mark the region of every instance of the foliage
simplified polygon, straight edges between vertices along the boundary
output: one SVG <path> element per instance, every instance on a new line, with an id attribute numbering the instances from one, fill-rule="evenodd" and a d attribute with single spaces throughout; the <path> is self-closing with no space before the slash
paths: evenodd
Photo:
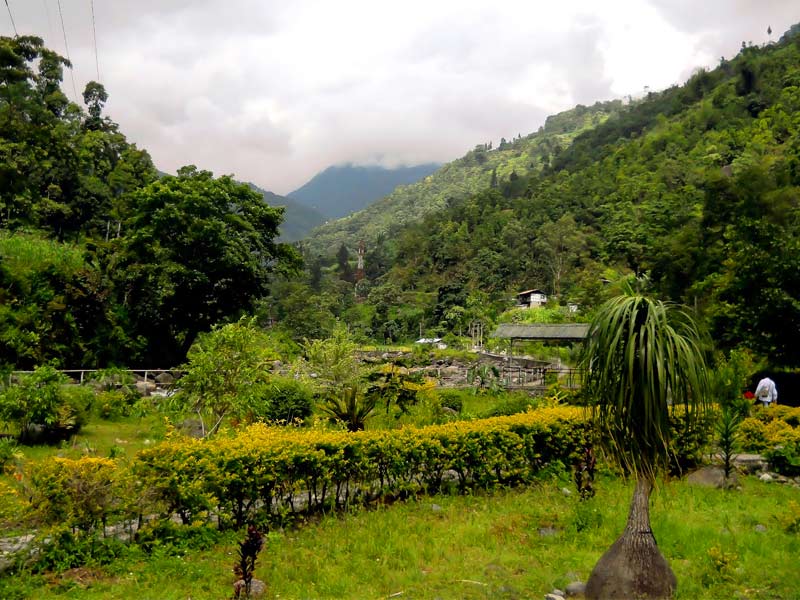
<path id="1" fill-rule="evenodd" d="M 0 419 L 16 425 L 20 438 L 24 441 L 40 440 L 52 443 L 66 438 L 80 430 L 86 421 L 93 397 L 91 391 L 86 388 L 67 385 L 68 378 L 52 367 L 42 365 L 29 374 L 21 374 L 17 376 L 17 381 L 0 390 Z"/>
<path id="2" fill-rule="evenodd" d="M 436 384 L 435 379 L 425 378 L 420 374 L 413 374 L 404 368 L 389 362 L 368 377 L 370 383 L 366 391 L 366 396 L 374 396 L 376 405 L 379 402 L 385 405 L 387 414 L 394 405 L 398 410 L 397 417 L 408 413 L 411 406 L 417 403 L 419 394 L 434 388 Z"/>
<path id="3" fill-rule="evenodd" d="M 322 413 L 329 415 L 334 422 L 340 422 L 351 432 L 364 431 L 367 419 L 371 416 L 379 399 L 379 395 L 373 394 L 367 395 L 361 394 L 357 388 L 353 387 L 335 388 L 327 392 L 319 408 Z"/>
<path id="4" fill-rule="evenodd" d="M 113 459 L 86 457 L 77 460 L 55 457 L 50 460 L 34 464 L 27 472 L 27 486 L 34 518 L 42 524 L 64 526 L 87 534 L 93 532 L 100 525 L 105 526 L 111 516 L 123 509 L 120 471 Z"/>
<path id="5" fill-rule="evenodd" d="M 306 360 L 306 370 L 313 374 L 325 387 L 333 391 L 355 386 L 361 376 L 362 368 L 355 354 L 357 346 L 344 324 L 339 323 L 334 327 L 331 337 L 326 339 L 306 341 L 304 348 Z"/>
<path id="6" fill-rule="evenodd" d="M 254 308 L 256 299 L 266 294 L 272 273 L 291 273 L 300 261 L 292 247 L 274 242 L 282 216 L 282 209 L 269 207 L 256 192 L 226 176 L 215 179 L 210 172 L 184 166 L 176 177 L 166 176 L 137 191 L 133 199 L 135 210 L 126 222 L 126 235 L 114 240 L 105 259 L 108 270 L 114 274 L 121 305 L 128 313 L 133 331 L 147 340 L 147 355 L 153 360 L 173 364 L 184 356 L 199 333 L 220 322 Z"/>
<path id="7" fill-rule="evenodd" d="M 271 345 L 269 336 L 259 329 L 253 320 L 243 319 L 235 323 L 215 327 L 207 334 L 200 337 L 187 353 L 188 363 L 182 368 L 186 371 L 180 382 L 180 390 L 173 398 L 173 406 L 196 413 L 201 421 L 203 435 L 212 435 L 217 431 L 226 416 L 244 419 L 253 414 L 259 414 L 258 407 L 262 405 L 270 382 L 268 371 L 277 356 Z M 208 428 L 204 417 L 211 417 Z"/>
<path id="8" fill-rule="evenodd" d="M 605 443 L 616 460 L 627 469 L 652 479 L 659 468 L 665 467 L 669 457 L 670 429 L 669 405 L 686 403 L 687 426 L 691 427 L 698 415 L 702 415 L 707 400 L 708 384 L 702 340 L 694 322 L 686 313 L 664 304 L 639 295 L 632 294 L 611 299 L 598 310 L 591 324 L 581 363 L 586 371 L 585 390 L 593 402 Z"/>
<path id="9" fill-rule="evenodd" d="M 274 423 L 293 424 L 300 423 L 312 414 L 314 402 L 314 394 L 312 389 L 305 383 L 296 379 L 288 377 L 273 375 L 269 379 L 268 383 L 260 388 L 258 397 L 250 407 L 247 419 L 248 423 L 260 420 L 269 421 Z"/>
<path id="10" fill-rule="evenodd" d="M 739 447 L 739 426 L 742 421 L 742 415 L 734 408 L 730 406 L 723 406 L 720 411 L 716 425 L 717 443 L 723 464 L 724 477 L 727 481 L 734 469 L 733 461 L 736 453 Z"/>
<path id="11" fill-rule="evenodd" d="M 13 460 L 19 459 L 22 456 L 18 448 L 17 442 L 13 438 L 3 437 L 0 440 L 0 474 L 4 471 L 6 466 L 10 464 Z"/>
<path id="12" fill-rule="evenodd" d="M 235 586 L 235 598 L 251 598 L 251 588 L 257 557 L 263 546 L 263 536 L 258 531 L 254 525 L 248 526 L 246 538 L 239 544 L 238 555 L 238 559 L 234 566 L 234 573 L 238 580 L 242 581 L 244 585 L 240 588 Z"/>

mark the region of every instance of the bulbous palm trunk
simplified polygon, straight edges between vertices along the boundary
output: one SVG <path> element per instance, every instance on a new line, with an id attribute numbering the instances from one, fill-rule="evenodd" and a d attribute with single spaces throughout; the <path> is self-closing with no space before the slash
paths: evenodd
<path id="1" fill-rule="evenodd" d="M 600 559 L 592 571 L 586 586 L 586 597 L 591 600 L 615 600 L 640 598 L 655 599 L 667 599 L 671 597 L 677 585 L 677 580 L 668 563 L 659 550 L 650 526 L 649 509 L 649 499 L 653 484 L 645 477 L 638 477 L 626 526 L 624 532 Z"/>

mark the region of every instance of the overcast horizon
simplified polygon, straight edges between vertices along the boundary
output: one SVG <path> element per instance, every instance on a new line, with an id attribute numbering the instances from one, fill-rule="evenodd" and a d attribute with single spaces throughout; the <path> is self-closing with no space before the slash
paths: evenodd
<path id="1" fill-rule="evenodd" d="M 587 4 L 574 0 L 543 4 L 513 0 L 495 8 L 474 0 L 388 2 L 300 0 L 290 4 L 252 0 L 228 0 L 222 9 L 207 0 L 123 0 L 94 3 L 98 52 L 94 52 L 91 0 L 62 0 L 61 6 L 75 85 L 66 69 L 63 88 L 71 100 L 79 99 L 86 81 L 99 78 L 110 96 L 105 112 L 131 141 L 148 150 L 158 168 L 171 173 L 184 164 L 238 177 L 281 195 L 292 191 L 329 166 L 348 163 L 390 166 L 452 161 L 477 144 L 535 132 L 549 115 L 583 104 L 663 89 L 686 80 L 697 67 L 711 68 L 738 53 L 743 40 L 757 44 L 777 40 L 800 16 L 800 6 L 795 0 L 712 0 L 702 3 L 685 0 L 613 1 Z M 20 35 L 40 35 L 51 49 L 66 55 L 57 0 L 10 0 L 2 18 L 2 35 L 14 35 L 9 10 Z"/>

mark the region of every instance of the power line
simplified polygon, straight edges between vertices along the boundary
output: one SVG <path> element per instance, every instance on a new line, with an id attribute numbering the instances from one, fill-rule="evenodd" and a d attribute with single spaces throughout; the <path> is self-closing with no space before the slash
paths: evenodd
<path id="1" fill-rule="evenodd" d="M 48 29 L 49 35 L 49 39 L 52 40 L 56 37 L 53 29 L 51 15 L 48 6 L 47 0 L 41 0 L 44 6 L 47 19 Z"/>
<path id="2" fill-rule="evenodd" d="M 95 21 L 94 2 L 93 0 L 90 0 L 92 20 L 93 34 L 94 46 L 94 50 L 96 63 L 97 81 L 100 82 L 101 76 L 100 77 L 99 61 L 97 44 L 96 25 Z"/>
<path id="3" fill-rule="evenodd" d="M 14 31 L 15 37 L 19 37 L 17 31 L 13 17 L 8 0 L 5 0 L 5 2 L 9 15 L 12 25 L 12 27 Z"/>
<path id="4" fill-rule="evenodd" d="M 75 83 L 73 70 L 68 48 L 67 37 L 65 28 L 64 24 L 62 8 L 61 7 L 60 0 L 57 1 L 58 6 L 63 35 L 64 40 L 66 57 L 69 62 L 70 60 L 70 73 L 74 97 L 75 102 L 77 103 L 77 97 L 78 99 Z"/>

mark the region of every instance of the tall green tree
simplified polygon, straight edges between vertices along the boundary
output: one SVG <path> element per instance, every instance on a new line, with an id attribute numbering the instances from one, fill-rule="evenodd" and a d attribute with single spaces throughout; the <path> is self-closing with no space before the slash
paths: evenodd
<path id="1" fill-rule="evenodd" d="M 702 337 L 692 318 L 684 310 L 631 292 L 612 299 L 600 308 L 591 324 L 582 359 L 587 374 L 585 388 L 591 399 L 603 438 L 611 455 L 626 470 L 634 475 L 636 483 L 627 523 L 622 535 L 598 561 L 587 582 L 586 595 L 592 599 L 642 598 L 670 598 L 677 585 L 675 576 L 659 549 L 650 525 L 649 500 L 656 477 L 667 465 L 670 453 L 670 407 L 680 405 L 687 413 L 687 422 L 691 427 L 706 406 L 708 378 Z"/>
<path id="2" fill-rule="evenodd" d="M 301 261 L 293 247 L 275 242 L 284 209 L 267 206 L 259 194 L 228 176 L 214 178 L 210 172 L 184 166 L 176 177 L 166 176 L 133 194 L 122 238 L 113 240 L 105 266 L 115 280 L 119 302 L 129 314 L 132 330 L 146 342 L 145 358 L 152 364 L 176 364 L 182 360 L 198 332 L 253 309 L 256 300 L 267 294 L 272 274 L 295 272 Z"/>

